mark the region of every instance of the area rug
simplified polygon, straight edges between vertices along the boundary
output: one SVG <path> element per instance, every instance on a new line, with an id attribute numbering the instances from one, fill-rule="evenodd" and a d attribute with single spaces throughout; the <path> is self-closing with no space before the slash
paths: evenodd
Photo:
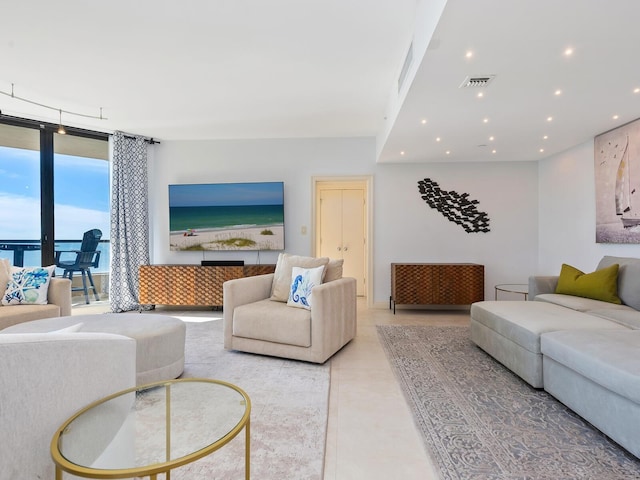
<path id="1" fill-rule="evenodd" d="M 240 387 L 248 394 L 252 403 L 251 424 L 251 478 L 267 479 L 298 479 L 321 480 L 323 475 L 330 375 L 329 366 L 223 350 L 222 320 L 208 321 L 198 323 L 187 322 L 186 361 L 183 377 L 203 377 L 227 381 Z M 211 455 L 172 471 L 170 478 L 195 480 L 244 479 L 244 460 L 245 444 L 243 431 L 227 445 Z"/>
<path id="2" fill-rule="evenodd" d="M 535 390 L 469 341 L 469 327 L 401 326 L 377 326 L 378 334 L 412 411 L 416 423 L 441 480 L 483 480 L 636 479 L 640 478 L 640 461 L 613 442 L 545 392 Z"/>

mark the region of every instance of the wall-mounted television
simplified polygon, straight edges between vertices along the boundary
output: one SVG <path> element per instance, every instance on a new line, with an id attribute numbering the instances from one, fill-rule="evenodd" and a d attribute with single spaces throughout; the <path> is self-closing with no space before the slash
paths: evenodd
<path id="1" fill-rule="evenodd" d="M 226 251 L 249 250 L 284 250 L 284 182 L 256 182 L 246 183 L 169 184 L 170 251 Z"/>

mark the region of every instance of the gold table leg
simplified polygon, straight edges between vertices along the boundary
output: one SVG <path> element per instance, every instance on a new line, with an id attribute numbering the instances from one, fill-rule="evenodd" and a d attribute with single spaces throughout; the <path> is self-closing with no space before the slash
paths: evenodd
<path id="1" fill-rule="evenodd" d="M 248 418 L 245 426 L 246 440 L 245 445 L 246 443 L 245 460 L 245 479 L 250 480 L 250 418 Z"/>

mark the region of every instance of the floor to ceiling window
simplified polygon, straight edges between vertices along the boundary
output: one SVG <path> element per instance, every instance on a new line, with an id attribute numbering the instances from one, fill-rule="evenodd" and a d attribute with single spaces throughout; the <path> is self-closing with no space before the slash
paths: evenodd
<path id="1" fill-rule="evenodd" d="M 67 128 L 67 135 L 56 134 L 57 125 L 49 125 L 27 120 L 0 117 L 0 257 L 7 258 L 16 266 L 53 265 L 56 250 L 79 250 L 84 231 L 98 227 L 102 232 L 100 265 L 94 271 L 98 274 L 98 281 L 106 289 L 109 265 L 109 184 L 108 143 L 106 134 Z"/>
<path id="2" fill-rule="evenodd" d="M 108 142 L 68 135 L 54 134 L 54 216 L 55 244 L 56 250 L 69 251 L 80 249 L 83 232 L 96 228 L 102 231 L 102 239 L 98 248 L 101 252 L 99 267 L 94 272 L 107 273 L 109 268 L 109 181 Z"/>

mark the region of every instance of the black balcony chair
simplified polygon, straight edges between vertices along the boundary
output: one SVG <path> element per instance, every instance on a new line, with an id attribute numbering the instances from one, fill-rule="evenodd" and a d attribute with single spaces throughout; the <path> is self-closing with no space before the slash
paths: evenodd
<path id="1" fill-rule="evenodd" d="M 72 291 L 84 290 L 86 304 L 90 303 L 86 280 L 87 276 L 93 290 L 96 300 L 100 300 L 91 274 L 90 267 L 97 268 L 100 260 L 100 252 L 97 248 L 103 233 L 98 229 L 93 229 L 84 233 L 80 250 L 66 250 L 56 251 L 55 262 L 55 266 L 64 270 L 63 277 L 68 278 L 72 281 L 74 272 L 80 272 L 82 276 L 83 287 L 72 288 Z M 62 260 L 61 258 L 63 253 L 71 253 L 75 254 L 75 260 Z"/>

